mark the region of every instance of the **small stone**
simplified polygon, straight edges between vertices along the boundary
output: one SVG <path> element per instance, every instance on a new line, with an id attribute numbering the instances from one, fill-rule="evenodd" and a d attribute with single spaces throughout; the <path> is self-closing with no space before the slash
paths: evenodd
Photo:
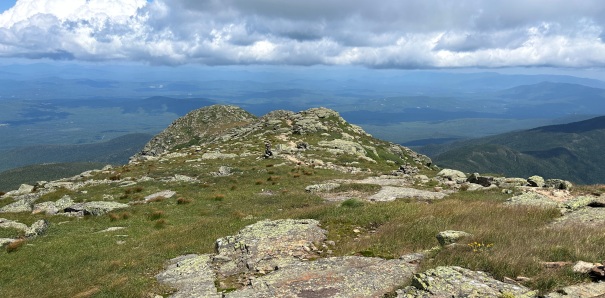
<path id="1" fill-rule="evenodd" d="M 472 235 L 468 233 L 463 231 L 447 230 L 448 231 L 444 231 L 437 233 L 436 237 L 441 246 L 444 246 L 458 242 L 460 239 L 472 236 Z"/>
<path id="2" fill-rule="evenodd" d="M 358 229 L 353 229 L 353 232 L 356 233 L 360 233 L 362 232 Z"/>
<path id="3" fill-rule="evenodd" d="M 582 274 L 588 273 L 596 266 L 594 265 L 596 264 L 582 261 L 579 261 L 574 264 L 573 269 L 572 267 L 573 272 L 580 273 L 584 273 Z"/>

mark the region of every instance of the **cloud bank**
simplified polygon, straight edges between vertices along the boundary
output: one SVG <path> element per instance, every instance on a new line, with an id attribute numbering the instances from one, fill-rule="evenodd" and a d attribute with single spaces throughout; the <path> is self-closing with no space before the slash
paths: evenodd
<path id="1" fill-rule="evenodd" d="M 155 64 L 177 65 L 182 64 L 229 65 L 263 64 L 284 65 L 359 65 L 378 68 L 438 68 L 544 66 L 582 68 L 605 66 L 605 1 L 595 0 L 458 0 L 380 0 L 309 0 L 301 1 L 267 0 L 18 0 L 15 6 L 0 15 L 0 57 L 38 59 L 42 58 L 90 61 L 139 61 Z"/>

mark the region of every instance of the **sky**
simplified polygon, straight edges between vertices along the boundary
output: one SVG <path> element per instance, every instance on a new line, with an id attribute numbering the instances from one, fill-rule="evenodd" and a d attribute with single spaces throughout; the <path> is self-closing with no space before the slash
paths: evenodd
<path id="1" fill-rule="evenodd" d="M 329 0 L 64 0 L 0 0 L 0 60 L 16 59 L 97 62 L 136 62 L 152 65 L 295 65 L 358 66 L 370 68 L 407 69 L 512 68 L 542 67 L 584 70 L 605 69 L 605 0 Z"/>

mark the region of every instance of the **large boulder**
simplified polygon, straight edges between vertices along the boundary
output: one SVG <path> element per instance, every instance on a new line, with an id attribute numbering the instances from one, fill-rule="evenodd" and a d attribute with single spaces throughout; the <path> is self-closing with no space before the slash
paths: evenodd
<path id="1" fill-rule="evenodd" d="M 545 185 L 545 181 L 543 177 L 534 175 L 536 176 L 532 176 L 527 179 L 528 184 L 533 187 L 544 187 Z"/>
<path id="2" fill-rule="evenodd" d="M 528 192 L 520 195 L 509 198 L 505 203 L 507 205 L 524 205 L 544 207 L 546 208 L 551 207 L 558 207 L 558 203 L 551 199 L 546 196 L 536 193 L 532 192 Z"/>
<path id="3" fill-rule="evenodd" d="M 554 292 L 548 294 L 543 297 L 546 298 L 598 298 L 605 297 L 605 281 L 600 283 L 586 283 L 565 287 Z"/>
<path id="4" fill-rule="evenodd" d="M 236 235 L 221 238 L 216 241 L 217 254 L 212 261 L 217 265 L 219 272 L 222 276 L 229 276 L 241 273 L 257 272 L 264 273 L 272 271 L 284 264 L 317 257 L 318 253 L 315 245 L 323 242 L 326 238 L 326 231 L 320 228 L 318 221 L 309 219 L 302 220 L 285 219 L 272 221 L 266 220 L 247 226 Z"/>
<path id="5" fill-rule="evenodd" d="M 466 174 L 458 170 L 450 169 L 444 169 L 437 173 L 438 178 L 439 177 L 440 177 L 445 180 L 454 181 L 459 181 L 464 182 L 467 178 Z"/>
<path id="6" fill-rule="evenodd" d="M 64 212 L 69 213 L 75 213 L 85 215 L 90 215 L 97 216 L 102 215 L 117 209 L 128 208 L 130 205 L 114 202 L 97 201 L 93 202 L 78 203 L 64 209 Z"/>
<path id="7" fill-rule="evenodd" d="M 292 263 L 282 267 L 278 270 L 264 276 L 252 279 L 251 285 L 225 295 L 228 298 L 283 297 L 381 297 L 393 291 L 400 285 L 409 280 L 415 271 L 416 266 L 399 259 L 387 260 L 376 258 L 349 256 L 347 257 L 336 257 L 307 262 Z"/>
<path id="8" fill-rule="evenodd" d="M 174 298 L 205 297 L 211 298 L 212 297 L 220 298 L 222 295 L 218 293 L 215 284 L 216 276 L 211 267 L 211 255 L 208 254 L 204 255 L 186 255 L 175 258 L 169 261 L 169 264 L 166 270 L 155 276 L 159 282 L 167 284 L 177 289 L 177 292 L 170 296 Z"/>
<path id="9" fill-rule="evenodd" d="M 411 285 L 401 290 L 397 291 L 397 298 L 412 298 L 445 297 L 452 298 L 473 297 L 498 298 L 507 296 L 521 298 L 537 297 L 537 293 L 523 286 L 505 283 L 494 279 L 483 272 L 479 271 L 473 271 L 465 268 L 454 266 L 448 266 L 446 267 L 439 267 L 417 274 L 413 277 Z"/>

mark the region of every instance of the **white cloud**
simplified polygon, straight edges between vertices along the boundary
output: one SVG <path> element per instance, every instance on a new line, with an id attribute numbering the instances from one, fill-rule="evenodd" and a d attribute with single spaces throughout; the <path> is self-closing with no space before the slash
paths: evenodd
<path id="1" fill-rule="evenodd" d="M 0 15 L 0 57 L 71 59 L 93 61 L 120 60 L 145 61 L 154 64 L 175 64 L 198 63 L 211 65 L 226 64 L 288 64 L 301 65 L 326 64 L 405 68 L 539 66 L 584 67 L 605 67 L 605 2 L 597 0 L 465 0 L 455 1 L 433 0 L 386 0 L 380 1 L 354 0 L 317 0 L 295 1 L 254 0 L 19 0 L 14 7 Z"/>

